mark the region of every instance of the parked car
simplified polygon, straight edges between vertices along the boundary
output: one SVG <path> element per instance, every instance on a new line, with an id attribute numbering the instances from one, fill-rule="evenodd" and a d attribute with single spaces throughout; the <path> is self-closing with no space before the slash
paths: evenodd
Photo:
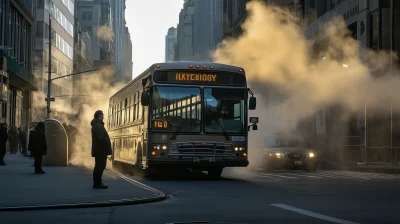
<path id="1" fill-rule="evenodd" d="M 308 172 L 315 172 L 316 170 L 317 162 L 316 158 L 317 156 L 315 152 L 312 148 L 308 148 L 304 140 L 298 136 L 292 135 L 288 135 L 280 134 L 266 137 L 264 147 L 264 154 L 262 158 L 262 162 L 263 168 L 267 171 L 271 171 L 281 169 L 294 169 L 301 168 Z"/>

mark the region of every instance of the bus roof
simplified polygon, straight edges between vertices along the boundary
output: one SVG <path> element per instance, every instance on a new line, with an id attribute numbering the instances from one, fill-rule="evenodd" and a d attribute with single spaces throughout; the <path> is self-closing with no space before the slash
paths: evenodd
<path id="1" fill-rule="evenodd" d="M 240 70 L 244 71 L 244 69 L 240 67 L 236 66 L 223 64 L 207 62 L 186 61 L 180 61 L 178 62 L 166 62 L 153 64 L 154 68 L 159 69 L 196 69 L 196 65 L 201 67 L 197 69 L 208 70 L 226 71 L 229 72 L 239 72 Z M 188 67 L 193 65 L 193 68 Z M 203 66 L 207 66 L 204 69 Z M 212 70 L 211 67 L 215 67 Z M 159 68 L 155 66 L 160 66 Z"/>
<path id="2" fill-rule="evenodd" d="M 201 67 L 197 69 L 206 70 L 224 71 L 229 72 L 239 72 L 241 69 L 244 74 L 244 69 L 241 67 L 230 65 L 217 63 L 207 62 L 185 61 L 179 61 L 175 62 L 168 62 L 156 63 L 152 65 L 147 69 L 128 83 L 110 97 L 110 101 L 113 98 L 133 83 L 143 78 L 143 76 L 149 72 L 150 71 L 158 70 L 171 69 L 196 69 L 196 65 Z M 192 64 L 193 68 L 188 67 Z M 206 66 L 206 69 L 203 68 L 203 66 Z M 211 69 L 211 66 L 215 68 Z"/>

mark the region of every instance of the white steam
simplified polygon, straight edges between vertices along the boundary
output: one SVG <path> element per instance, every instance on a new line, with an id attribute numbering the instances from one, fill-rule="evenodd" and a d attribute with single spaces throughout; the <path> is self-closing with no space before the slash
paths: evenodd
<path id="1" fill-rule="evenodd" d="M 365 49 L 360 50 L 357 41 L 351 38 L 342 18 L 335 19 L 328 24 L 324 32 L 330 38 L 328 47 L 319 55 L 316 61 L 312 54 L 310 42 L 303 37 L 302 28 L 298 25 L 299 18 L 281 8 L 268 7 L 258 1 L 252 1 L 247 4 L 249 16 L 243 25 L 244 34 L 237 39 L 231 39 L 224 41 L 214 54 L 215 61 L 244 67 L 248 78 L 250 87 L 258 98 L 257 110 L 252 114 L 260 117 L 259 130 L 250 133 L 251 148 L 258 148 L 263 147 L 265 136 L 276 132 L 284 132 L 289 133 L 295 130 L 301 120 L 313 115 L 317 110 L 332 105 L 339 105 L 349 113 L 353 113 L 363 108 L 366 103 L 370 109 L 384 112 L 390 109 L 390 98 L 394 102 L 400 102 L 400 95 L 395 93 L 400 83 L 398 76 L 387 74 L 390 66 L 390 54 L 384 52 L 376 53 Z M 399 111 L 400 103 L 393 104 L 393 109 Z M 379 79 L 373 77 L 377 74 L 381 75 Z M 349 65 L 344 68 L 343 64 Z"/>

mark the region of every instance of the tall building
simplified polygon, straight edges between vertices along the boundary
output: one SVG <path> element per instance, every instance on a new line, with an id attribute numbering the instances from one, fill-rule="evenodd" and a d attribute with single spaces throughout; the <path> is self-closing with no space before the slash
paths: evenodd
<path id="1" fill-rule="evenodd" d="M 193 33 L 194 27 L 193 29 L 194 9 L 194 0 L 185 0 L 183 7 L 179 15 L 179 23 L 177 27 L 177 43 L 175 51 L 176 51 L 176 61 L 193 61 L 194 57 L 193 50 L 194 52 L 193 39 Z"/>
<path id="2" fill-rule="evenodd" d="M 87 31 L 82 31 L 82 28 L 80 24 L 79 20 L 75 19 L 74 36 L 74 58 L 73 69 L 74 73 L 85 71 L 91 69 L 93 65 L 92 64 L 92 53 L 91 49 L 92 45 L 91 37 Z M 79 76 L 74 77 L 74 82 L 78 80 Z"/>
<path id="3" fill-rule="evenodd" d="M 124 48 L 124 60 L 123 79 L 124 77 L 123 82 L 126 83 L 132 80 L 133 69 L 132 52 L 132 43 L 129 30 L 128 27 L 125 27 L 125 35 L 124 39 L 125 43 Z"/>
<path id="4" fill-rule="evenodd" d="M 199 61 L 212 62 L 212 54 L 218 44 L 222 39 L 222 29 L 223 9 L 222 0 L 194 0 L 194 18 L 193 22 L 194 26 L 193 42 L 194 52 L 194 60 Z"/>
<path id="5" fill-rule="evenodd" d="M 35 64 L 36 73 L 41 77 L 41 84 L 39 88 L 44 94 L 47 94 L 48 87 L 47 83 L 48 77 L 48 68 L 50 66 L 53 78 L 70 74 L 73 72 L 73 64 L 74 56 L 73 52 L 74 38 L 74 0 L 68 0 L 58 1 L 56 0 L 40 0 L 37 2 L 36 21 L 36 32 L 35 55 L 36 59 Z M 66 78 L 56 80 L 52 82 L 50 93 L 52 97 L 56 97 L 64 95 L 71 95 L 73 90 L 72 77 L 64 77 Z M 49 14 L 51 17 L 51 46 L 49 44 Z M 49 63 L 49 47 L 51 47 L 51 66 Z"/>
<path id="6" fill-rule="evenodd" d="M 241 28 L 241 25 L 245 20 L 247 16 L 246 7 L 247 2 L 251 0 L 223 0 L 223 37 L 226 38 L 233 37 L 237 37 L 243 32 Z"/>
<path id="7" fill-rule="evenodd" d="M 165 37 L 165 61 L 168 62 L 175 61 L 175 47 L 177 40 L 177 29 L 173 27 L 170 27 L 166 36 Z"/>
<path id="8" fill-rule="evenodd" d="M 129 31 L 126 25 L 125 15 L 126 3 L 125 5 L 126 0 L 113 0 L 112 3 L 113 25 L 113 29 L 115 37 L 114 39 L 115 65 L 115 80 L 124 83 L 126 83 L 132 80 L 132 73 L 128 73 L 127 70 L 129 70 L 129 66 L 132 66 L 132 60 L 129 61 L 125 56 L 132 52 L 132 50 L 129 51 L 129 46 L 132 45 L 130 37 Z"/>
<path id="9" fill-rule="evenodd" d="M 76 5 L 76 11 L 77 17 L 82 27 L 82 31 L 87 32 L 90 36 L 92 45 L 91 49 L 93 64 L 95 68 L 106 66 L 114 67 L 114 36 L 113 27 L 112 4 L 112 0 L 77 0 Z"/>
<path id="10" fill-rule="evenodd" d="M 212 54 L 218 44 L 222 41 L 223 35 L 223 0 L 186 0 L 180 14 L 179 23 L 177 27 L 177 40 L 175 52 L 176 55 L 175 60 L 184 61 L 182 60 L 193 61 L 212 61 Z"/>
<path id="11" fill-rule="evenodd" d="M 34 30 L 35 7 L 36 1 L 30 1 L 26 0 L 22 1 L 0 0 L 0 93 L 0 123 L 6 123 L 12 127 L 24 127 L 31 122 L 32 91 L 37 91 L 37 80 L 33 73 L 35 61 L 34 58 L 34 44 L 35 28 Z"/>

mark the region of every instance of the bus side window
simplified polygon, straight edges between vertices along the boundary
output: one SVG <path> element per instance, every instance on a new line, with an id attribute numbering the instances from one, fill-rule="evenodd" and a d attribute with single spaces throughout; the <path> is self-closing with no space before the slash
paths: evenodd
<path id="1" fill-rule="evenodd" d="M 142 116 L 142 106 L 140 102 L 140 97 L 141 91 L 138 91 L 138 109 L 137 120 L 140 120 Z"/>

